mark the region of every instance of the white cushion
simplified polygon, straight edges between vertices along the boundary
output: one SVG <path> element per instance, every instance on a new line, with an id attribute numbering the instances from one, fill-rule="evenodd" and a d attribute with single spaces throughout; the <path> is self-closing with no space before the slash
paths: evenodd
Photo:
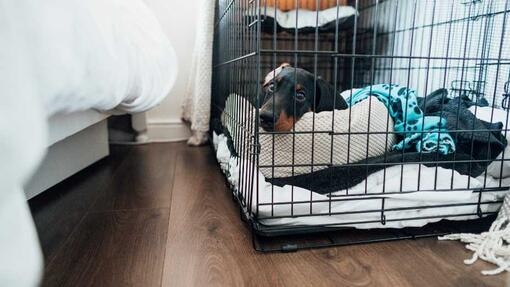
<path id="1" fill-rule="evenodd" d="M 351 135 L 343 134 L 332 135 L 328 133 L 276 134 L 259 134 L 259 142 L 261 146 L 259 161 L 260 166 L 289 165 L 289 167 L 261 167 L 260 170 L 266 178 L 295 176 L 327 168 L 327 164 L 341 165 L 348 163 L 353 163 L 371 157 L 382 155 L 390 149 L 396 142 L 395 134 L 378 133 L 367 136 L 367 131 L 374 132 L 393 132 L 393 120 L 388 115 L 387 108 L 374 97 L 358 104 L 347 110 L 339 110 L 316 113 L 308 112 L 295 124 L 295 132 L 320 131 L 333 131 L 337 133 L 349 133 L 349 116 Z M 254 134 L 249 128 L 254 126 L 255 109 L 243 98 L 236 95 L 230 95 L 226 102 L 225 113 L 222 119 L 223 124 L 229 131 L 233 139 L 235 151 L 240 152 L 243 147 L 247 147 L 251 144 L 246 134 L 242 134 L 246 142 L 236 142 L 236 138 L 246 130 L 237 128 L 236 121 L 242 122 L 249 133 Z M 246 109 L 246 113 L 242 113 L 242 118 L 236 120 L 230 116 L 236 116 L 236 106 L 251 107 Z M 313 164 L 318 166 L 298 166 L 301 165 L 310 165 Z M 260 129 L 259 133 L 264 133 L 264 130 Z"/>
<path id="2" fill-rule="evenodd" d="M 338 15 L 338 23 L 341 24 L 350 17 L 358 14 L 355 8 L 348 6 L 339 6 L 338 8 L 334 7 L 320 11 L 313 11 L 302 9 L 292 10 L 285 12 L 273 7 L 262 8 L 261 11 L 262 16 L 263 16 L 275 19 L 280 26 L 285 29 L 296 29 L 321 27 L 329 23 L 336 21 Z M 297 17 L 297 23 L 295 22 Z"/>

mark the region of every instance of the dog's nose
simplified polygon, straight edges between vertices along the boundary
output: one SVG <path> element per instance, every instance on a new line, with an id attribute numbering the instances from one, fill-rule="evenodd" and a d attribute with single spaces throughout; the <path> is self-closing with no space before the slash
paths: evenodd
<path id="1" fill-rule="evenodd" d="M 267 112 L 261 112 L 259 115 L 261 124 L 264 126 L 268 126 L 273 124 L 275 120 L 273 113 Z"/>

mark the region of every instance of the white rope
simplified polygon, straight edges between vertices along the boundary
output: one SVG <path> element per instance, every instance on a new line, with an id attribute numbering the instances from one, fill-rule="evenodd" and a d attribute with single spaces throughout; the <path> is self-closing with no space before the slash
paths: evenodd
<path id="1" fill-rule="evenodd" d="M 492 270 L 485 270 L 481 272 L 484 275 L 495 275 L 505 271 L 510 271 L 510 201 L 510 196 L 507 195 L 496 219 L 491 226 L 489 231 L 478 234 L 464 233 L 442 236 L 437 239 L 442 240 L 459 240 L 462 242 L 467 243 L 466 248 L 474 252 L 472 258 L 464 260 L 465 264 L 470 265 L 474 263 L 479 259 L 492 263 L 499 267 Z"/>

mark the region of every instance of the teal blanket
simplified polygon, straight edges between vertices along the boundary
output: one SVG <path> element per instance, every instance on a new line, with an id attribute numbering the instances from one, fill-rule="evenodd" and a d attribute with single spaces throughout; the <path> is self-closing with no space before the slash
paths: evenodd
<path id="1" fill-rule="evenodd" d="M 370 96 L 374 96 L 386 106 L 390 115 L 394 122 L 394 131 L 404 139 L 392 147 L 392 150 L 402 151 L 403 150 L 414 149 L 419 152 L 433 152 L 437 151 L 443 154 L 447 154 L 455 152 L 455 144 L 446 127 L 446 119 L 439 116 L 425 116 L 423 112 L 418 105 L 416 92 L 406 87 L 401 87 L 395 84 L 379 84 L 366 87 L 356 91 L 346 100 L 349 107 L 352 106 L 366 99 Z"/>

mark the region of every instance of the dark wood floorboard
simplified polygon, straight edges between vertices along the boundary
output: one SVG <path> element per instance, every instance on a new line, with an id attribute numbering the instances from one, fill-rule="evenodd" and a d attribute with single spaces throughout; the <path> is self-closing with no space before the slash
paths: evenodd
<path id="1" fill-rule="evenodd" d="M 54 256 L 65 241 L 90 209 L 95 202 L 99 195 L 109 189 L 109 181 L 114 175 L 118 166 L 129 156 L 131 150 L 124 147 L 112 147 L 110 156 L 96 163 L 68 179 L 55 186 L 29 201 L 29 204 L 32 212 L 46 262 L 51 262 Z"/>
<path id="2" fill-rule="evenodd" d="M 177 156 L 176 171 L 174 184 L 166 255 L 163 282 L 163 286 L 242 286 L 248 283 L 261 286 L 274 286 L 280 275 L 266 268 L 270 263 L 270 256 L 258 256 L 252 248 L 247 231 L 241 223 L 238 212 L 230 196 L 225 191 L 225 183 L 220 173 L 210 148 L 185 149 Z"/>
<path id="3" fill-rule="evenodd" d="M 116 176 L 111 178 L 110 184 L 108 192 L 101 193 L 92 210 L 98 211 L 113 210 L 135 209 L 140 208 L 158 208 L 170 206 L 171 190 L 175 168 L 175 157 L 181 144 L 151 144 L 149 145 L 141 145 L 133 148 L 122 164 L 118 166 Z"/>
<path id="4" fill-rule="evenodd" d="M 47 258 L 54 257 L 47 266 L 43 286 L 504 286 L 506 275 L 486 277 L 479 274 L 482 269 L 493 268 L 490 264 L 479 262 L 472 266 L 465 266 L 462 261 L 470 255 L 459 242 L 441 242 L 433 238 L 410 241 L 401 241 L 284 253 L 260 254 L 253 250 L 248 229 L 240 219 L 238 209 L 226 189 L 223 177 L 219 171 L 210 147 L 190 148 L 180 144 L 154 144 L 113 150 L 113 156 L 102 165 L 94 165 L 91 170 L 72 178 L 62 189 L 69 189 L 44 206 L 44 200 L 33 205 L 35 221 L 41 236 L 42 245 L 46 247 Z"/>
<path id="5" fill-rule="evenodd" d="M 46 268 L 44 286 L 159 286 L 161 281 L 162 267 L 163 266 L 168 217 L 168 209 L 147 209 L 143 210 L 132 210 L 89 213 L 85 218 L 77 231 L 73 233 L 62 249 L 66 252 L 60 252 L 54 260 Z"/>

